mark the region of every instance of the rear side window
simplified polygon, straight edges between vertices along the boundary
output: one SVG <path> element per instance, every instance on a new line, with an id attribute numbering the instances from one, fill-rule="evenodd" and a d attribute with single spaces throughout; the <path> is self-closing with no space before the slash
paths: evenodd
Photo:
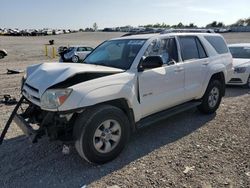
<path id="1" fill-rule="evenodd" d="M 208 57 L 200 41 L 197 37 L 193 36 L 182 36 L 180 37 L 179 38 L 181 48 L 181 52 L 183 61 L 184 61 L 192 59 L 200 59 Z"/>
<path id="2" fill-rule="evenodd" d="M 223 37 L 217 36 L 205 36 L 205 38 L 214 48 L 218 54 L 221 54 L 228 53 L 228 49 L 223 39 L 221 38 Z"/>
<path id="3" fill-rule="evenodd" d="M 199 39 L 197 38 L 196 37 L 196 42 L 199 54 L 199 57 L 202 58 L 206 58 L 207 56 L 206 52 L 205 52 L 204 48 L 201 43 Z"/>
<path id="4" fill-rule="evenodd" d="M 194 59 L 198 59 L 199 57 L 199 55 L 196 43 L 195 37 L 180 37 L 180 41 L 182 57 L 185 62 L 185 60 Z"/>
<path id="5" fill-rule="evenodd" d="M 86 47 L 87 51 L 92 51 L 93 49 L 94 48 L 88 47 Z"/>

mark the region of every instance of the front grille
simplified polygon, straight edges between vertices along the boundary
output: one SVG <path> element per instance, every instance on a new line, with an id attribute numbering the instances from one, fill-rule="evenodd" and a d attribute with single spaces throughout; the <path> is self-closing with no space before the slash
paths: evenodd
<path id="1" fill-rule="evenodd" d="M 27 99 L 32 100 L 36 100 L 34 101 L 40 102 L 40 98 L 34 96 L 30 94 L 25 90 L 23 90 L 23 94 L 25 95 Z"/>
<path id="2" fill-rule="evenodd" d="M 242 80 L 239 78 L 233 78 L 228 82 L 231 83 L 242 83 Z"/>
<path id="3" fill-rule="evenodd" d="M 33 87 L 26 83 L 25 82 L 23 89 L 22 94 L 23 92 L 24 97 L 31 102 L 39 106 L 40 106 L 40 103 L 39 90 Z"/>
<path id="4" fill-rule="evenodd" d="M 26 86 L 32 90 L 38 93 L 39 91 L 39 90 L 33 87 L 26 83 L 25 84 Z"/>

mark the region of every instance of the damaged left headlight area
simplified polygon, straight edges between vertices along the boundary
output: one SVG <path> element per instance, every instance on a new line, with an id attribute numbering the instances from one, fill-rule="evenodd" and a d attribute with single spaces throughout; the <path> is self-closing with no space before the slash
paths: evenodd
<path id="1" fill-rule="evenodd" d="M 38 139 L 44 136 L 47 136 L 51 140 L 69 141 L 73 140 L 72 136 L 74 117 L 74 113 L 58 112 L 53 112 L 44 110 L 39 107 L 40 106 L 35 105 L 24 99 L 24 101 L 14 118 L 15 123 L 19 126 L 26 135 L 30 138 L 32 142 L 37 142 Z"/>
<path id="2" fill-rule="evenodd" d="M 71 93 L 72 91 L 72 89 L 49 89 L 42 95 L 41 100 L 41 106 L 43 109 L 47 109 L 51 110 L 52 109 L 56 109 L 64 103 Z"/>

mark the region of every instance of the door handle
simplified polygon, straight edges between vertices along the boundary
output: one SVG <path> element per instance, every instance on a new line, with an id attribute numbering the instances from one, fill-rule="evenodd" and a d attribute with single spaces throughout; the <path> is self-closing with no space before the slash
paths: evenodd
<path id="1" fill-rule="evenodd" d="M 205 66 L 209 64 L 209 61 L 206 61 L 201 64 Z"/>
<path id="2" fill-rule="evenodd" d="M 180 72 L 184 70 L 184 68 L 180 67 L 178 68 L 177 69 L 176 67 L 175 72 Z"/>

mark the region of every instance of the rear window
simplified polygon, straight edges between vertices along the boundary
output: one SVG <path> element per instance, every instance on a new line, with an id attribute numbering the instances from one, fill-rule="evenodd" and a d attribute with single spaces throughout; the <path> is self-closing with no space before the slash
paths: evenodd
<path id="1" fill-rule="evenodd" d="M 214 48 L 218 54 L 221 54 L 228 53 L 228 49 L 222 37 L 218 36 L 205 36 L 205 38 Z"/>

